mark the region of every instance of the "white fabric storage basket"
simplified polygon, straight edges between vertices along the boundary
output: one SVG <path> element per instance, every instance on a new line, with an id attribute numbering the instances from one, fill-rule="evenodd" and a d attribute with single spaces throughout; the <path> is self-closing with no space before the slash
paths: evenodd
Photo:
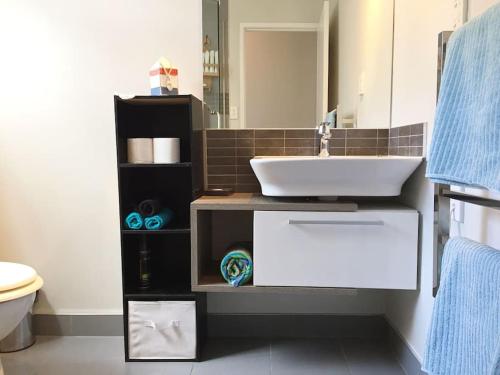
<path id="1" fill-rule="evenodd" d="M 129 355 L 130 359 L 194 359 L 196 355 L 196 301 L 128 301 Z"/>

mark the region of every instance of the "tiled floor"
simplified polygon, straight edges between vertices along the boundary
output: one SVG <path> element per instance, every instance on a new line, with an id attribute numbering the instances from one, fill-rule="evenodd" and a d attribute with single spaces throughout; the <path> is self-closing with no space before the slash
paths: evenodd
<path id="1" fill-rule="evenodd" d="M 123 362 L 123 337 L 40 337 L 35 346 L 20 352 L 1 355 L 6 375 L 123 375 L 212 375 L 236 374 L 241 375 L 280 374 L 296 375 L 405 375 L 402 370 L 393 358 L 382 342 L 353 339 L 343 340 L 304 339 L 298 340 L 212 340 L 207 344 L 204 356 L 204 361 L 196 363 L 127 363 Z"/>

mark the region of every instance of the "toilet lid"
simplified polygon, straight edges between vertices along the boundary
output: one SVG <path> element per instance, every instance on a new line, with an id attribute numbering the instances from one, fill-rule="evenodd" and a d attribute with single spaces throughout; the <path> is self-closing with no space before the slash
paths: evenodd
<path id="1" fill-rule="evenodd" d="M 25 286 L 31 283 L 36 280 L 37 276 L 36 271 L 32 268 L 28 266 L 20 264 L 14 263 L 4 262 L 0 262 L 0 292 L 6 291 Z"/>

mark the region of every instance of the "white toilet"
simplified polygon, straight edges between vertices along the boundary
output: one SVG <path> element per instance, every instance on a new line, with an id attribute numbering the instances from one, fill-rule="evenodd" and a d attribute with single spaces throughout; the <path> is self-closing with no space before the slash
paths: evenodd
<path id="1" fill-rule="evenodd" d="M 39 277 L 34 269 L 28 266 L 16 263 L 0 262 L 0 341 L 11 333 L 22 320 L 31 308 L 35 299 L 36 293 L 43 285 L 43 280 Z M 4 375 L 1 362 L 0 359 L 0 375 Z"/>

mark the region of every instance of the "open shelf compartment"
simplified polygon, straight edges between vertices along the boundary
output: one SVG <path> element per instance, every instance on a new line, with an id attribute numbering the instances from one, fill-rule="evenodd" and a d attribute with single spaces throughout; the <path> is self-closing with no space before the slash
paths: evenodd
<path id="1" fill-rule="evenodd" d="M 197 212 L 196 218 L 191 218 L 196 221 L 196 233 L 192 233 L 192 287 L 194 291 L 219 291 L 240 290 L 247 289 L 252 286 L 252 280 L 243 286 L 237 287 L 233 287 L 226 282 L 222 276 L 220 270 L 220 262 L 227 252 L 228 247 L 237 242 L 251 242 L 253 238 L 253 211 L 240 210 L 232 211 L 205 210 Z"/>

